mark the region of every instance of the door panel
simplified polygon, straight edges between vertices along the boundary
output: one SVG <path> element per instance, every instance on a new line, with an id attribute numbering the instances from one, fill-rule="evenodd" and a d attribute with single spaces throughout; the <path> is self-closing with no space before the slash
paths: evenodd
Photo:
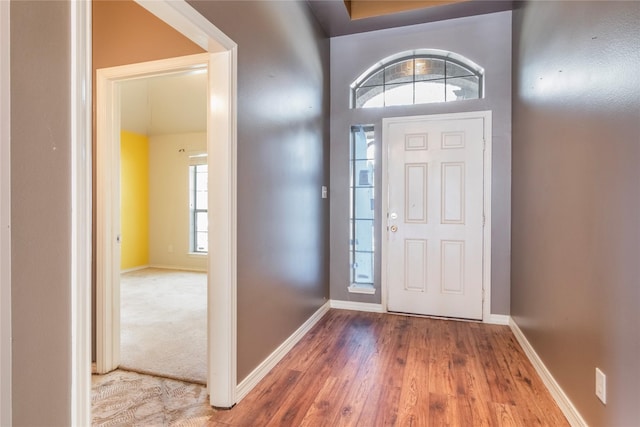
<path id="1" fill-rule="evenodd" d="M 427 223 L 427 187 L 428 167 L 427 163 L 415 164 L 405 164 L 405 207 L 406 217 L 405 221 L 409 223 Z"/>
<path id="2" fill-rule="evenodd" d="M 405 282 L 405 286 L 408 291 L 412 291 L 425 292 L 427 284 L 427 240 L 421 239 L 406 239 L 404 242 L 404 260 Z"/>
<path id="3" fill-rule="evenodd" d="M 389 311 L 474 319 L 482 319 L 483 267 L 483 174 L 484 118 L 438 119 L 423 117 L 391 121 L 385 129 L 385 144 L 387 148 L 388 204 L 387 249 L 386 253 L 387 273 L 387 307 Z"/>

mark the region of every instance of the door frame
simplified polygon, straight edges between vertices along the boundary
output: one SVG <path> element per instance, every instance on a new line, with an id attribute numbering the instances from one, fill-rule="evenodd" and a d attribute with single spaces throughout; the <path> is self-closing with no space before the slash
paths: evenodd
<path id="1" fill-rule="evenodd" d="M 491 314 L 491 224 L 492 142 L 492 111 L 478 111 L 476 112 L 451 113 L 428 115 L 382 118 L 382 141 L 381 145 L 382 159 L 382 214 L 380 223 L 381 233 L 381 300 L 383 312 L 387 312 L 388 292 L 388 245 L 387 232 L 389 209 L 389 188 L 388 165 L 389 148 L 388 137 L 389 133 L 388 128 L 391 124 L 398 123 L 429 120 L 433 121 L 442 120 L 453 120 L 477 118 L 482 118 L 484 123 L 483 180 L 483 211 L 484 216 L 483 239 L 483 275 L 482 279 L 483 289 L 482 295 L 483 303 L 483 321 L 489 321 Z"/>
<path id="2" fill-rule="evenodd" d="M 221 407 L 230 407 L 235 404 L 237 383 L 236 374 L 236 250 L 237 204 L 236 200 L 237 92 L 237 45 L 184 0 L 136 0 L 140 5 L 204 49 L 209 54 L 209 106 L 208 125 L 212 130 L 208 146 L 211 159 L 216 159 L 213 181 L 219 184 L 210 187 L 209 202 L 214 206 L 221 206 L 210 217 L 220 230 L 214 245 L 210 246 L 210 252 L 217 254 L 209 257 L 210 281 L 208 320 L 208 345 L 217 350 L 208 354 L 208 380 L 211 405 Z M 91 114 L 91 2 L 70 2 L 71 86 L 71 128 L 72 150 L 71 203 L 72 207 L 71 296 L 70 328 L 72 341 L 71 356 L 71 425 L 90 425 L 91 298 L 91 187 L 92 171 L 91 138 L 92 119 Z"/>
<path id="3" fill-rule="evenodd" d="M 104 374 L 117 368 L 120 363 L 120 270 L 121 251 L 120 236 L 120 170 L 121 96 L 119 84 L 124 81 L 147 78 L 201 69 L 208 69 L 209 54 L 198 54 L 100 69 L 96 71 L 96 187 L 98 190 L 96 196 L 96 370 L 98 374 Z M 207 132 L 207 148 L 214 143 Z M 207 123 L 210 116 L 208 112 Z"/>

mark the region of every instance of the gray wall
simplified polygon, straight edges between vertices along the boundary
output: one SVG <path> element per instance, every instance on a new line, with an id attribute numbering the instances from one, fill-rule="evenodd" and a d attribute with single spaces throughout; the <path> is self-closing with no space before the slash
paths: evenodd
<path id="1" fill-rule="evenodd" d="M 69 4 L 65 2 L 11 2 L 11 187 L 12 243 L 12 383 L 13 426 L 70 425 L 71 356 L 70 285 L 70 187 L 69 44 Z"/>
<path id="2" fill-rule="evenodd" d="M 328 272 L 328 254 L 329 210 L 328 201 L 320 198 L 322 185 L 328 185 L 329 45 L 305 2 L 276 1 L 206 2 L 189 2 L 238 44 L 238 380 L 245 377 L 318 309 L 329 297 Z"/>
<path id="3" fill-rule="evenodd" d="M 349 133 L 351 124 L 371 124 L 375 125 L 377 152 L 380 160 L 381 124 L 383 117 L 388 117 L 488 110 L 493 111 L 492 236 L 492 314 L 508 314 L 510 297 L 510 184 L 511 162 L 511 11 L 332 38 L 331 43 L 331 178 L 330 196 L 331 204 L 331 268 L 330 275 L 332 299 L 376 303 L 380 303 L 380 252 L 375 258 L 375 295 L 350 294 L 347 290 L 349 283 Z M 388 56 L 399 52 L 419 48 L 430 48 L 451 51 L 464 56 L 485 68 L 485 99 L 411 106 L 362 109 L 349 109 L 350 84 L 369 67 Z M 381 177 L 379 160 L 376 172 L 376 199 L 381 200 Z M 381 208 L 379 204 L 375 211 L 377 226 L 376 241 L 381 242 L 380 224 Z"/>
<path id="4" fill-rule="evenodd" d="M 640 296 L 638 255 L 640 251 L 640 110 L 640 2 L 529 2 L 514 11 L 514 91 L 513 108 L 512 315 L 550 371 L 588 423 L 593 426 L 633 426 L 640 421 L 640 318 L 638 307 Z M 595 396 L 594 372 L 597 366 L 607 375 L 608 403 L 604 407 Z"/>

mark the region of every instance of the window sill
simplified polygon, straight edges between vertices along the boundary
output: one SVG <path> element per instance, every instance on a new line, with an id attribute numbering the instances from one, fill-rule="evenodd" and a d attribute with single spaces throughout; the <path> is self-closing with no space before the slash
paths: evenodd
<path id="1" fill-rule="evenodd" d="M 207 257 L 208 255 L 208 253 L 196 252 L 189 252 L 188 255 L 190 257 L 200 258 Z"/>
<path id="2" fill-rule="evenodd" d="M 352 285 L 348 287 L 348 292 L 351 293 L 365 294 L 374 295 L 376 290 L 375 289 L 372 285 Z"/>

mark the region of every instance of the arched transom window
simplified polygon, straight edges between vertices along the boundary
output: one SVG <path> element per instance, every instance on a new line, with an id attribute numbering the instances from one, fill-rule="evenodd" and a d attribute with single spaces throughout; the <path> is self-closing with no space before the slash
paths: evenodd
<path id="1" fill-rule="evenodd" d="M 483 80 L 484 70 L 480 67 L 462 56 L 450 52 L 431 50 L 420 50 L 397 54 L 376 64 L 364 73 L 351 85 L 352 97 L 352 108 L 363 108 L 430 103 L 483 98 Z"/>

